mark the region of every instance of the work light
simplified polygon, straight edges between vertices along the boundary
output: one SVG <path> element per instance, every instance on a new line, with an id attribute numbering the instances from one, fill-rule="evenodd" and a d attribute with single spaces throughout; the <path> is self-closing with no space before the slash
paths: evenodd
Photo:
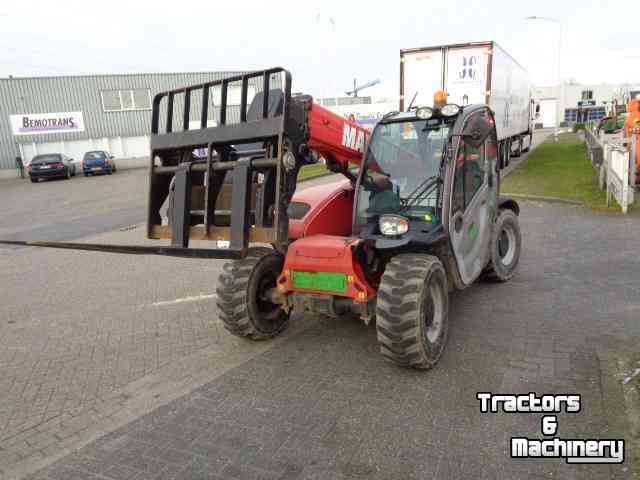
<path id="1" fill-rule="evenodd" d="M 409 223 L 408 219 L 404 217 L 397 215 L 382 215 L 379 220 L 379 227 L 382 234 L 390 236 L 401 235 L 408 231 Z"/>
<path id="2" fill-rule="evenodd" d="M 421 119 L 424 120 L 431 118 L 433 115 L 433 110 L 429 107 L 421 107 L 416 110 L 416 116 Z"/>
<path id="3" fill-rule="evenodd" d="M 455 104 L 447 104 L 442 107 L 441 107 L 440 111 L 443 116 L 453 116 L 459 113 L 461 107 Z"/>

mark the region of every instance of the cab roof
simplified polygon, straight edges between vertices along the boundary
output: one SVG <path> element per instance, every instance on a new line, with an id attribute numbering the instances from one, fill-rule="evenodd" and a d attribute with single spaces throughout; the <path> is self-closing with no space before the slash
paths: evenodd
<path id="1" fill-rule="evenodd" d="M 416 115 L 416 110 L 413 110 L 409 112 L 390 112 L 385 115 L 378 123 L 391 123 L 395 122 L 408 121 L 421 120 Z M 459 114 L 456 115 L 461 116 L 465 116 L 477 110 L 482 108 L 486 108 L 488 106 L 481 104 L 473 104 L 473 105 L 460 106 L 461 109 Z M 435 114 L 433 118 L 437 118 L 440 116 Z"/>

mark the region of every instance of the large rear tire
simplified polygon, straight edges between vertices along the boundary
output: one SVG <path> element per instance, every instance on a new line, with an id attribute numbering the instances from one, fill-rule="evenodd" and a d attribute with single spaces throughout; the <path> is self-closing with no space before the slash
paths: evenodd
<path id="1" fill-rule="evenodd" d="M 400 254 L 390 260 L 382 277 L 378 293 L 376 309 L 376 324 L 378 340 L 381 352 L 384 356 L 400 366 L 422 369 L 432 368 L 440 358 L 447 340 L 448 328 L 448 285 L 445 271 L 438 257 L 421 254 Z"/>
<path id="2" fill-rule="evenodd" d="M 283 268 L 284 258 L 282 254 L 270 248 L 260 247 L 250 249 L 247 256 L 243 259 L 226 263 L 223 267 L 223 271 L 219 278 L 217 290 L 217 303 L 220 313 L 220 317 L 226 329 L 234 335 L 255 340 L 261 340 L 274 337 L 281 333 L 287 326 L 289 319 L 289 314 L 280 305 L 270 302 L 268 293 L 270 289 L 274 289 L 277 285 L 276 281 Z"/>
<path id="3" fill-rule="evenodd" d="M 517 215 L 513 211 L 506 209 L 502 209 L 499 213 L 495 222 L 490 243 L 490 261 L 484 272 L 483 277 L 488 280 L 493 281 L 504 282 L 510 280 L 515 273 L 519 261 L 521 249 L 521 234 Z"/>

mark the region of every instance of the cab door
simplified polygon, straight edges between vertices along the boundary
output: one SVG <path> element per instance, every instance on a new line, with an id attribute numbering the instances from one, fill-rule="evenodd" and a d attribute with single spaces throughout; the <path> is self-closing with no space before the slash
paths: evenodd
<path id="1" fill-rule="evenodd" d="M 497 153 L 497 141 L 493 116 L 488 109 L 482 109 L 470 115 L 463 127 L 453 161 L 454 167 L 449 214 L 449 232 L 451 245 L 455 258 L 462 283 L 467 286 L 476 280 L 488 262 L 489 256 L 489 247 L 497 204 L 497 187 L 498 177 L 496 173 Z"/>

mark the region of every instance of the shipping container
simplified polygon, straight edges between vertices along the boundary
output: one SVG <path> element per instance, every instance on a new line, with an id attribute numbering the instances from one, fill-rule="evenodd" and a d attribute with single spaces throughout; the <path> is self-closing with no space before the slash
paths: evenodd
<path id="1" fill-rule="evenodd" d="M 532 120 L 531 84 L 528 72 L 494 41 L 472 43 L 455 44 L 421 48 L 404 49 L 400 51 L 400 110 L 404 111 L 410 107 L 429 106 L 433 104 L 433 94 L 438 90 L 444 90 L 447 94 L 447 102 L 463 106 L 469 104 L 487 104 L 495 114 L 498 139 L 506 152 L 516 155 L 530 147 L 532 131 Z"/>

